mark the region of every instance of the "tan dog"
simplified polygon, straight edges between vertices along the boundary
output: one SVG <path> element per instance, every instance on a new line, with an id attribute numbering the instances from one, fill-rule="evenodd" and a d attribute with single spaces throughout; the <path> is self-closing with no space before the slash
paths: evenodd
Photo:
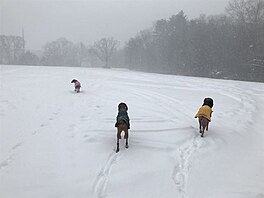
<path id="1" fill-rule="evenodd" d="M 121 134 L 123 130 L 125 134 L 124 137 L 126 140 L 126 148 L 128 148 L 128 129 L 130 129 L 130 122 L 129 117 L 127 112 L 128 108 L 126 104 L 124 103 L 120 103 L 118 106 L 118 114 L 116 118 L 116 122 L 115 127 L 117 127 L 117 147 L 116 152 L 119 152 L 119 139 L 121 139 Z"/>
<path id="2" fill-rule="evenodd" d="M 204 134 L 205 128 L 208 132 L 208 127 L 209 123 L 211 120 L 213 103 L 213 99 L 209 98 L 205 98 L 202 107 L 199 108 L 199 110 L 195 116 L 195 118 L 198 118 L 199 122 L 199 127 L 201 135 L 201 137 L 204 137 Z"/>
<path id="3" fill-rule="evenodd" d="M 124 137 L 126 140 L 126 146 L 124 147 L 128 148 L 128 128 L 126 123 L 122 120 L 122 121 L 119 122 L 119 125 L 117 129 L 117 147 L 116 152 L 119 152 L 119 139 L 121 139 L 121 134 L 123 130 L 125 134 Z"/>

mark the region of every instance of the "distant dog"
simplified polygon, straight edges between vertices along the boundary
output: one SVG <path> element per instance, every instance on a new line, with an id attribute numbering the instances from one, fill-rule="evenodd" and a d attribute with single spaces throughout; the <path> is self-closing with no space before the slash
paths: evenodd
<path id="1" fill-rule="evenodd" d="M 198 116 L 199 123 L 199 127 L 201 135 L 201 137 L 204 137 L 204 133 L 205 129 L 208 131 L 209 122 L 211 121 L 213 103 L 213 99 L 209 98 L 205 98 L 202 106 L 199 110 L 195 116 L 196 119 Z"/>
<path id="2" fill-rule="evenodd" d="M 75 84 L 74 85 L 75 90 L 74 91 L 78 93 L 80 92 L 81 84 L 78 80 L 74 79 L 70 82 Z"/>
<path id="3" fill-rule="evenodd" d="M 126 104 L 124 103 L 120 103 L 118 106 L 118 114 L 116 118 L 116 119 L 115 127 L 117 127 L 117 145 L 116 152 L 119 152 L 119 139 L 121 139 L 121 134 L 123 130 L 125 134 L 124 137 L 126 140 L 126 148 L 128 148 L 128 131 L 130 128 L 130 120 L 127 112 L 128 108 Z"/>

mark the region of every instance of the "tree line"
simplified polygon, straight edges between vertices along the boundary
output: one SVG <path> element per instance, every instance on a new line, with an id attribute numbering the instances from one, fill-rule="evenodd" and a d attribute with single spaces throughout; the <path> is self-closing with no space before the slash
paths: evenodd
<path id="1" fill-rule="evenodd" d="M 0 35 L 0 64 L 15 65 L 17 64 L 22 65 L 34 65 L 57 66 L 85 66 L 89 67 L 96 66 L 110 67 L 109 63 L 113 55 L 116 51 L 119 44 L 119 42 L 112 37 L 108 38 L 103 38 L 95 42 L 93 46 L 87 46 L 81 42 L 82 43 L 75 44 L 65 38 L 60 38 L 54 41 L 47 43 L 43 48 L 42 54 L 39 56 L 25 49 L 25 42 L 23 37 L 17 36 L 10 36 Z"/>
<path id="2" fill-rule="evenodd" d="M 100 66 L 108 68 L 111 67 L 123 67 L 136 70 L 169 74 L 231 79 L 257 81 L 264 82 L 264 0 L 231 0 L 226 7 L 226 14 L 222 15 L 208 16 L 202 14 L 197 18 L 189 20 L 183 10 L 167 19 L 156 20 L 152 27 L 146 29 L 141 31 L 127 42 L 124 47 L 118 50 L 119 42 L 113 38 L 103 38 L 97 41 L 91 46 L 81 43 L 75 44 L 64 38 L 60 38 L 52 42 L 46 44 L 43 48 L 43 54 L 39 56 L 25 49 L 25 42 L 23 38 L 18 36 L 8 36 L 0 35 L 0 64 L 50 65 L 59 66 L 82 66 L 93 67 Z"/>
<path id="3" fill-rule="evenodd" d="M 264 0 L 234 0 L 229 2 L 226 8 L 227 14 L 225 15 L 211 16 L 207 17 L 203 15 L 196 19 L 189 20 L 182 10 L 178 14 L 171 16 L 168 20 L 164 19 L 156 21 L 153 27 L 142 31 L 128 42 L 125 47 L 126 63 L 132 69 L 173 74 L 221 78 L 264 81 Z"/>

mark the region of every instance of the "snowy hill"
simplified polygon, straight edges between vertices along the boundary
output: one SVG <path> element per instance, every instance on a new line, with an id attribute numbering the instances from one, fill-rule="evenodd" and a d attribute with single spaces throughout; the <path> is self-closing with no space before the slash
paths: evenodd
<path id="1" fill-rule="evenodd" d="M 155 197 L 168 198 L 172 197 L 187 198 L 191 197 L 200 198 L 259 198 L 264 196 L 264 83 L 257 83 L 219 80 L 143 73 L 114 69 L 13 66 L 1 66 L 0 117 L 0 198 L 86 198 L 93 197 L 122 198 L 144 198 Z M 128 104 L 131 126 L 128 149 L 124 149 L 124 140 L 121 141 L 121 150 L 116 155 L 116 130 L 114 126 L 118 103 L 123 101 Z M 213 98 L 215 103 L 212 121 L 203 139 L 199 136 L 197 120 L 193 118 L 204 98 L 209 96 Z M 81 94 L 73 92 L 73 86 L 70 82 L 74 77 L 82 82 Z"/>

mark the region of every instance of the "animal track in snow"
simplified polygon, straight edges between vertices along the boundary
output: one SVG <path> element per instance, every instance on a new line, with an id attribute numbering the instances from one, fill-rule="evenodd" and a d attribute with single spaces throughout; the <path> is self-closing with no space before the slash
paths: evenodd
<path id="1" fill-rule="evenodd" d="M 174 168 L 172 175 L 172 178 L 179 191 L 180 197 L 185 198 L 186 198 L 188 177 L 190 167 L 192 162 L 191 162 L 193 155 L 201 146 L 203 140 L 199 137 L 195 136 L 192 141 L 190 145 L 186 148 L 182 149 L 181 148 L 179 149 L 180 153 L 179 162 Z"/>
<path id="2" fill-rule="evenodd" d="M 20 142 L 16 144 L 11 148 L 12 149 L 8 152 L 10 153 L 9 157 L 5 159 L 5 160 L 0 163 L 0 170 L 5 167 L 9 166 L 10 162 L 11 164 L 14 159 L 14 154 L 13 152 L 18 148 L 21 146 L 22 146 L 23 142 Z"/>
<path id="3" fill-rule="evenodd" d="M 103 198 L 106 197 L 106 190 L 108 183 L 111 171 L 111 170 L 113 166 L 117 161 L 118 156 L 119 154 L 112 152 L 109 156 L 105 166 L 103 167 L 97 176 L 96 180 L 94 183 L 94 191 L 95 195 L 99 198 Z"/>
<path id="4" fill-rule="evenodd" d="M 21 143 L 17 143 L 14 147 L 13 145 L 12 150 L 14 150 L 21 146 L 23 143 L 24 142 L 19 142 Z"/>
<path id="5" fill-rule="evenodd" d="M 0 163 L 0 170 L 5 167 L 9 165 L 13 160 L 13 157 L 11 156 L 9 157 L 5 160 Z"/>

